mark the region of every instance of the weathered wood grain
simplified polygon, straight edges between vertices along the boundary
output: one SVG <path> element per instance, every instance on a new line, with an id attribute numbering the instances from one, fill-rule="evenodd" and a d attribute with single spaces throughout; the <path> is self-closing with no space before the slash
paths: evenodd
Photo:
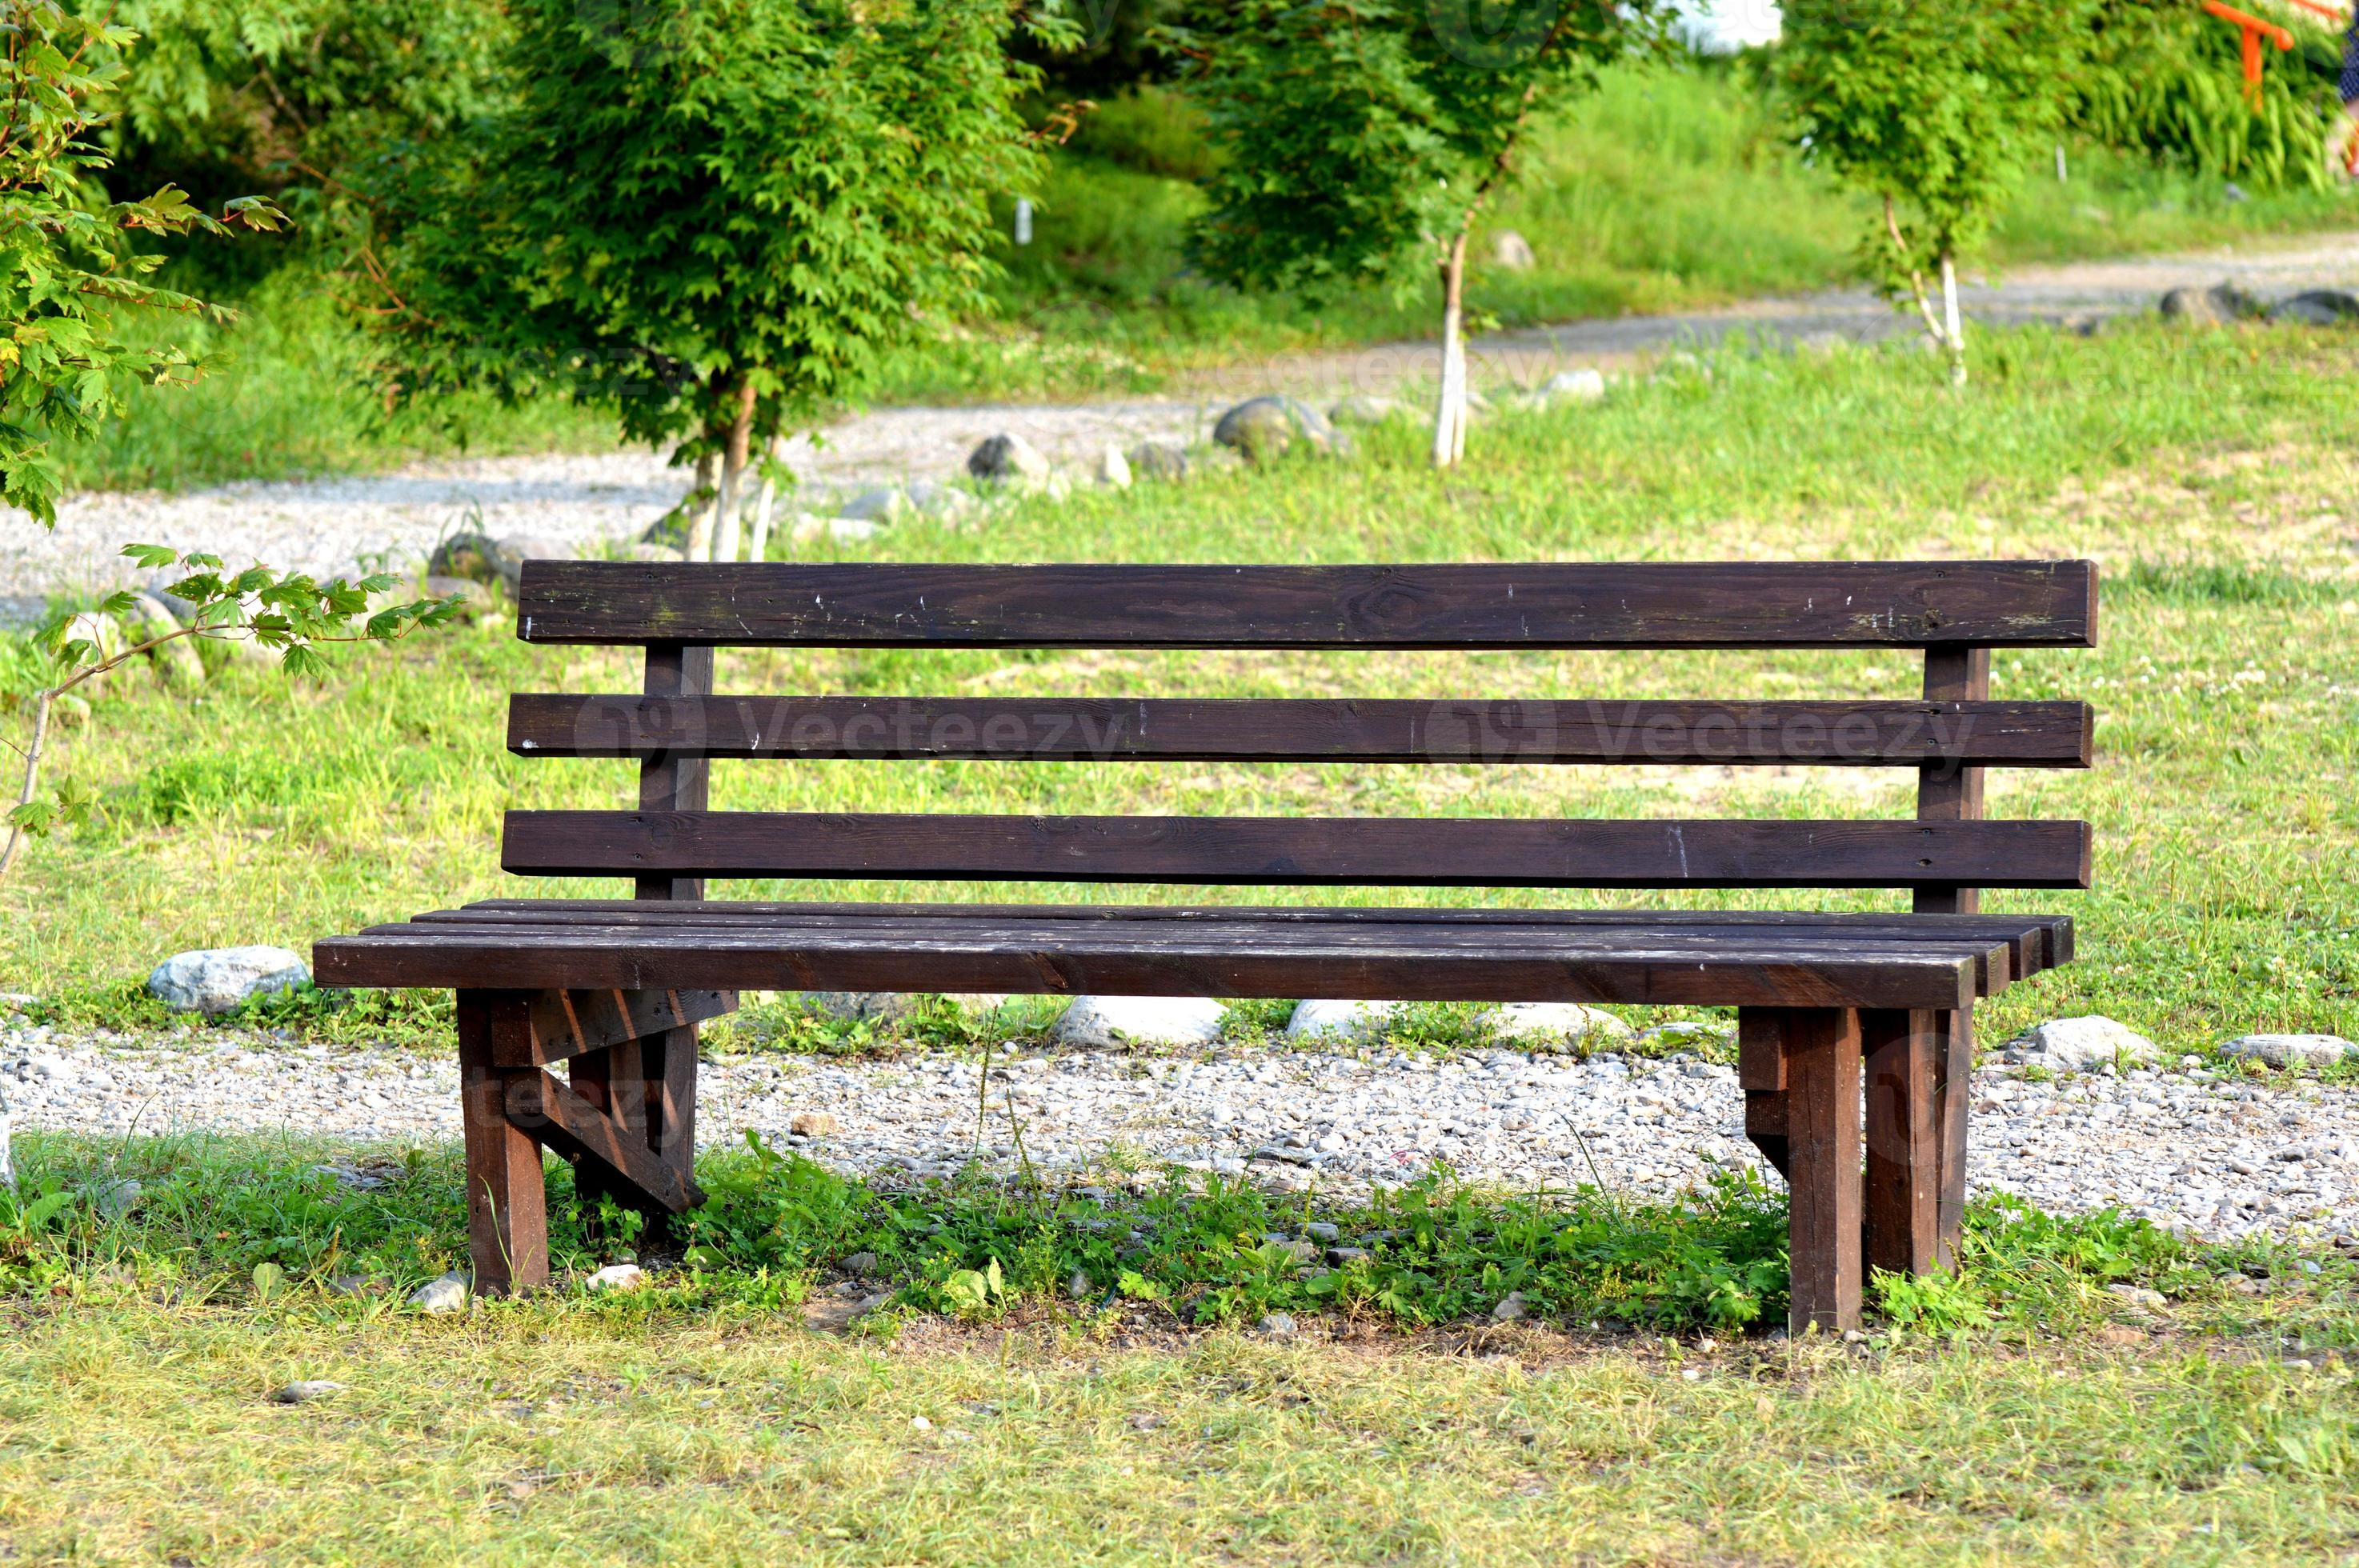
<path id="1" fill-rule="evenodd" d="M 731 565 L 537 560 L 525 564 L 518 598 L 519 634 L 529 642 L 813 646 L 1456 648 L 1512 649 L 1988 645 L 2084 647 L 2094 638 L 2095 568 L 2089 562 L 1580 563 L 1335 566 L 948 565 L 885 563 Z"/>

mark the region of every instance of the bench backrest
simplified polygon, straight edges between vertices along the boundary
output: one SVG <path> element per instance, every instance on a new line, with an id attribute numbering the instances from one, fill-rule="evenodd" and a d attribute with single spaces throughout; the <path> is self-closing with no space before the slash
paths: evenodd
<path id="1" fill-rule="evenodd" d="M 1981 781 L 1984 766 L 2087 767 L 2093 719 L 2082 702 L 1988 700 L 1991 648 L 2093 645 L 2096 572 L 2090 562 L 1574 564 L 1300 567 L 824 564 L 685 565 L 533 560 L 523 568 L 518 635 L 536 643 L 645 645 L 641 694 L 515 696 L 508 744 L 519 755 L 638 758 L 643 768 L 636 810 L 510 812 L 502 864 L 515 873 L 633 876 L 642 898 L 694 898 L 706 877 L 1029 880 L 1211 884 L 1911 889 L 1919 913 L 1973 913 L 1979 887 L 2087 887 L 2091 835 L 2081 821 L 1984 821 Z M 1036 816 L 707 811 L 706 773 L 712 758 L 1246 761 L 1260 762 L 1813 763 L 1914 768 L 1919 780 L 1914 821 Z M 1468 650 L 1895 648 L 1923 651 L 1923 698 L 1900 701 L 1261 699 L 721 696 L 711 691 L 714 646 Z"/>

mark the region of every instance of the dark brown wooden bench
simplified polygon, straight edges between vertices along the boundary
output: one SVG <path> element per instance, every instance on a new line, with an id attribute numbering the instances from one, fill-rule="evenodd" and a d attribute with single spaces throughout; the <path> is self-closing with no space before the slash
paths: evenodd
<path id="1" fill-rule="evenodd" d="M 518 633 L 534 643 L 645 645 L 641 694 L 515 696 L 508 743 L 519 755 L 637 759 L 641 783 L 635 810 L 510 812 L 502 862 L 511 873 L 630 878 L 632 900 L 492 900 L 318 944 L 320 984 L 456 989 L 473 1261 L 480 1288 L 527 1289 L 547 1278 L 541 1145 L 574 1161 L 581 1185 L 660 1217 L 691 1208 L 697 1027 L 753 988 L 1734 1005 L 1748 1135 L 1790 1182 L 1793 1324 L 1854 1325 L 1866 1265 L 1919 1272 L 1948 1262 L 1960 1230 L 1974 1001 L 2072 955 L 2069 918 L 1978 914 L 1977 889 L 2087 887 L 2091 834 L 2083 822 L 1984 820 L 1984 767 L 2088 765 L 2093 718 L 2082 702 L 1989 700 L 1989 649 L 2092 644 L 2096 574 L 2087 562 L 1274 567 L 689 565 L 532 561 L 522 574 Z M 707 811 L 712 758 L 1117 760 L 1395 763 L 1824 763 L 1917 769 L 1914 820 L 1543 820 L 973 816 Z M 1473 650 L 1899 648 L 1924 652 L 1922 699 L 1841 701 L 1244 700 L 712 695 L 713 647 Z M 705 902 L 706 879 L 755 877 L 1255 885 L 1910 890 L 1909 914 Z"/>

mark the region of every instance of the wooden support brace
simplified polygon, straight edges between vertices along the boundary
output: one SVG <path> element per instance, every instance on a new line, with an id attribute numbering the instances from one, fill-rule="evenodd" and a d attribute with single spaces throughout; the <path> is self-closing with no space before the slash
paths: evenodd
<path id="1" fill-rule="evenodd" d="M 603 1110 L 543 1069 L 511 1074 L 507 1095 L 510 1119 L 524 1125 L 560 1153 L 602 1164 L 601 1176 L 627 1192 L 631 1202 L 673 1213 L 684 1212 L 702 1202 L 702 1193 L 673 1165 L 658 1160 L 646 1146 L 638 1130 Z"/>

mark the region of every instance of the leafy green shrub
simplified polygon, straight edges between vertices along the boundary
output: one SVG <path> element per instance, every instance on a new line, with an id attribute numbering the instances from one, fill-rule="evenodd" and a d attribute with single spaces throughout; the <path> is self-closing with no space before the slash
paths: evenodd
<path id="1" fill-rule="evenodd" d="M 2086 65 L 2072 76 L 2072 126 L 2098 142 L 2265 189 L 2325 189 L 2330 182 L 2327 144 L 2335 114 L 2332 91 L 2292 56 L 2271 53 L 2257 109 L 2248 103 L 2241 71 L 2239 30 L 2181 0 L 2108 0 L 2097 15 Z M 2288 12 L 2270 16 L 2316 46 L 2319 31 Z"/>

